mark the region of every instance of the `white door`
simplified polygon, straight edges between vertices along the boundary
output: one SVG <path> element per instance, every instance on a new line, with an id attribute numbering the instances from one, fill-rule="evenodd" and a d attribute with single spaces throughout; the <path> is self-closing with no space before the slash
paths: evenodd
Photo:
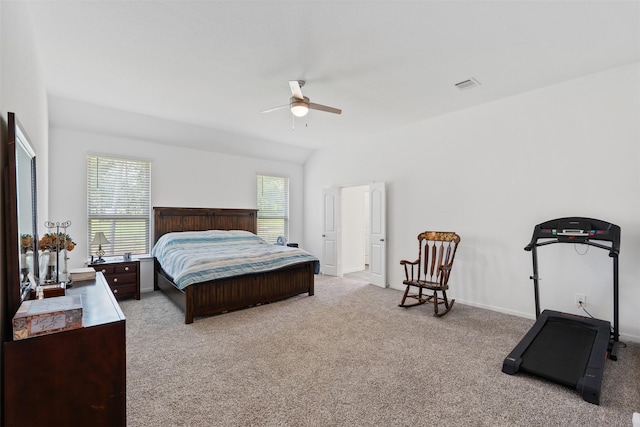
<path id="1" fill-rule="evenodd" d="M 369 202 L 370 230 L 369 243 L 370 247 L 369 254 L 370 259 L 369 280 L 370 283 L 381 287 L 386 287 L 386 199 L 385 182 L 369 184 Z"/>
<path id="2" fill-rule="evenodd" d="M 323 229 L 322 233 L 323 243 L 323 258 L 322 271 L 324 275 L 338 276 L 342 276 L 342 271 L 340 253 L 339 225 L 340 199 L 340 192 L 339 188 L 323 189 Z"/>

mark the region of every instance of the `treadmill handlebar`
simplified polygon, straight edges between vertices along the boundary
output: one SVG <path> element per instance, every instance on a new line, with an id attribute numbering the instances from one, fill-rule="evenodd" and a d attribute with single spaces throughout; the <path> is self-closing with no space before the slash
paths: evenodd
<path id="1" fill-rule="evenodd" d="M 617 257 L 620 250 L 620 227 L 614 224 L 608 222 L 595 219 L 579 217 L 567 217 L 544 222 L 535 226 L 531 241 L 523 250 L 530 251 L 535 247 L 556 243 L 579 243 L 586 244 L 609 250 L 609 257 Z M 593 240 L 600 241 L 607 241 L 611 242 L 611 247 L 593 242 Z M 541 244 L 537 241 L 541 239 L 546 239 Z"/>

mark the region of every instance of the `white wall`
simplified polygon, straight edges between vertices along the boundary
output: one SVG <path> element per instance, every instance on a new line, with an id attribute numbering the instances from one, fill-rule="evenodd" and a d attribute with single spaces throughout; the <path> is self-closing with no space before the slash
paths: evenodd
<path id="1" fill-rule="evenodd" d="M 48 205 L 47 200 L 48 176 L 48 114 L 46 92 L 37 50 L 35 43 L 35 37 L 27 4 L 19 2 L 0 2 L 0 108 L 2 112 L 3 128 L 6 128 L 8 112 L 14 112 L 18 118 L 30 139 L 37 156 L 38 203 L 39 217 L 46 216 Z"/>
<path id="2" fill-rule="evenodd" d="M 457 231 L 462 239 L 451 281 L 452 295 L 461 302 L 528 317 L 534 317 L 531 254 L 522 250 L 530 240 L 534 225 L 547 220 L 568 216 L 582 216 L 605 220 L 621 226 L 622 236 L 620 259 L 620 330 L 623 335 L 640 341 L 640 317 L 636 308 L 640 300 L 640 199 L 640 64 L 636 63 L 429 120 L 352 145 L 338 146 L 315 152 L 305 164 L 305 239 L 308 249 L 321 258 L 321 189 L 353 182 L 386 181 L 388 210 L 387 261 L 388 284 L 400 290 L 403 274 L 397 262 L 416 256 L 415 235 L 426 229 Z M 593 247 L 584 257 L 577 254 L 582 248 L 571 245 L 556 245 L 540 249 L 540 266 L 542 307 L 579 313 L 573 305 L 575 293 L 587 294 L 588 310 L 597 318 L 612 319 L 612 263 L 606 252 Z"/>
<path id="3" fill-rule="evenodd" d="M 86 190 L 86 158 L 89 153 L 147 160 L 151 161 L 151 206 L 211 207 L 228 208 L 256 208 L 256 173 L 290 177 L 290 240 L 303 244 L 303 204 L 302 200 L 303 182 L 303 166 L 298 164 L 257 159 L 184 148 L 151 142 L 61 129 L 50 129 L 50 161 L 52 165 L 50 176 L 50 220 L 55 222 L 69 220 L 73 223 L 68 231 L 78 245 L 70 254 L 69 268 L 81 266 L 88 258 Z"/>
<path id="4" fill-rule="evenodd" d="M 0 125 L 2 142 L 2 146 L 6 145 L 8 112 L 14 112 L 29 135 L 37 155 L 38 179 L 39 190 L 44 188 L 44 193 L 39 193 L 38 204 L 40 215 L 45 215 L 48 208 L 46 197 L 47 179 L 47 167 L 48 122 L 46 96 L 36 48 L 34 35 L 27 7 L 24 3 L 0 1 Z M 3 243 L 0 248 L 0 286 L 0 331 L 5 331 L 4 314 L 6 279 L 6 260 Z M 0 152 L 0 164 L 5 165 L 4 148 Z M 2 202 L 4 205 L 4 175 L 0 187 L 2 194 Z M 0 242 L 5 240 L 3 225 L 0 229 Z M 0 210 L 0 222 L 4 225 L 4 210 Z M 2 341 L 6 338 L 2 335 Z"/>

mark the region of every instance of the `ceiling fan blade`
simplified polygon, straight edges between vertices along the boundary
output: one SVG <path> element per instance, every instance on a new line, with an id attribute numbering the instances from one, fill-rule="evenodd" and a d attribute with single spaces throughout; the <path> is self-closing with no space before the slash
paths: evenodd
<path id="1" fill-rule="evenodd" d="M 293 97 L 302 100 L 304 99 L 301 89 L 304 84 L 304 82 L 296 81 L 298 80 L 292 80 L 294 81 L 289 81 L 290 86 Z"/>
<path id="2" fill-rule="evenodd" d="M 290 106 L 290 104 L 285 104 L 287 105 L 284 105 L 268 109 L 261 111 L 261 113 L 267 113 L 278 110 L 285 108 L 289 108 Z"/>
<path id="3" fill-rule="evenodd" d="M 309 105 L 309 109 L 319 110 L 336 114 L 341 114 L 342 110 L 337 108 L 327 106 L 310 102 Z"/>

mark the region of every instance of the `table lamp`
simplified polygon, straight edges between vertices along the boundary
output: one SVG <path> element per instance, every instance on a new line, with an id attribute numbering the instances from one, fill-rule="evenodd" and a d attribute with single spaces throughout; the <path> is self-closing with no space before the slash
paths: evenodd
<path id="1" fill-rule="evenodd" d="M 95 263 L 101 263 L 106 261 L 101 257 L 105 254 L 105 253 L 103 249 L 102 248 L 102 244 L 108 244 L 110 243 L 107 239 L 103 232 L 96 232 L 94 236 L 94 238 L 91 244 L 92 246 L 97 244 L 98 245 L 98 249 L 96 252 L 97 257 L 98 255 L 98 260 L 92 261 Z"/>

